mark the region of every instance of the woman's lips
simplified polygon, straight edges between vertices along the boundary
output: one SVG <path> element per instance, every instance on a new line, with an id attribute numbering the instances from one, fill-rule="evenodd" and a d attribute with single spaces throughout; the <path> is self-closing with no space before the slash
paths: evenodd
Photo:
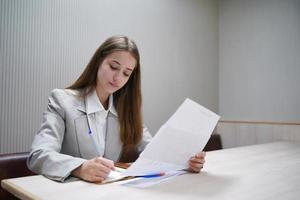
<path id="1" fill-rule="evenodd" d="M 113 87 L 118 88 L 119 86 L 118 85 L 111 82 L 108 83 Z"/>

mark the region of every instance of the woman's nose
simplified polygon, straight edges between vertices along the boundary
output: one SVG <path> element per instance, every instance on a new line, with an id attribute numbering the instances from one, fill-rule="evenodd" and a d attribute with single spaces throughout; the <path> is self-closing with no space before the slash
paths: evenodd
<path id="1" fill-rule="evenodd" d="M 116 81 L 120 80 L 121 78 L 121 73 L 120 72 L 116 72 L 113 77 L 113 80 Z"/>

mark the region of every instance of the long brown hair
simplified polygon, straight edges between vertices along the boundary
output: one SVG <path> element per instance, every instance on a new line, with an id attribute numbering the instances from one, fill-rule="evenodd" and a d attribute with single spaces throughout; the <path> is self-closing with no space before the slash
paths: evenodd
<path id="1" fill-rule="evenodd" d="M 107 39 L 96 51 L 83 72 L 80 76 L 71 86 L 67 87 L 67 89 L 71 89 L 80 90 L 82 96 L 86 96 L 88 94 L 93 90 L 96 85 L 97 78 L 97 74 L 99 67 L 102 63 L 105 58 L 110 54 L 116 51 L 126 51 L 131 53 L 136 60 L 136 65 L 129 79 L 125 85 L 120 89 L 114 93 L 114 105 L 118 114 L 118 118 L 120 127 L 120 138 L 123 144 L 123 149 L 129 149 L 135 148 L 140 141 L 142 137 L 142 121 L 141 106 L 142 102 L 141 91 L 141 83 L 140 60 L 139 52 L 137 47 L 135 43 L 126 36 L 114 36 Z"/>

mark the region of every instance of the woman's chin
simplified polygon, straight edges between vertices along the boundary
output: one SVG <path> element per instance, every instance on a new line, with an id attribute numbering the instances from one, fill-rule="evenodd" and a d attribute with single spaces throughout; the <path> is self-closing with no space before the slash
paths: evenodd
<path id="1" fill-rule="evenodd" d="M 111 94 L 119 90 L 119 88 L 110 88 L 105 91 L 110 94 Z"/>

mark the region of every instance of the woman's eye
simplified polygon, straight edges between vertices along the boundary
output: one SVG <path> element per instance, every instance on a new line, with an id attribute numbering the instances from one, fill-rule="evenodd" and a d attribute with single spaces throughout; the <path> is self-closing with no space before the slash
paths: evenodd
<path id="1" fill-rule="evenodd" d="M 125 76 L 127 77 L 131 75 L 127 73 L 124 73 L 124 77 Z"/>
<path id="2" fill-rule="evenodd" d="M 110 65 L 110 68 L 113 70 L 117 70 L 117 67 L 116 67 L 112 65 Z"/>

